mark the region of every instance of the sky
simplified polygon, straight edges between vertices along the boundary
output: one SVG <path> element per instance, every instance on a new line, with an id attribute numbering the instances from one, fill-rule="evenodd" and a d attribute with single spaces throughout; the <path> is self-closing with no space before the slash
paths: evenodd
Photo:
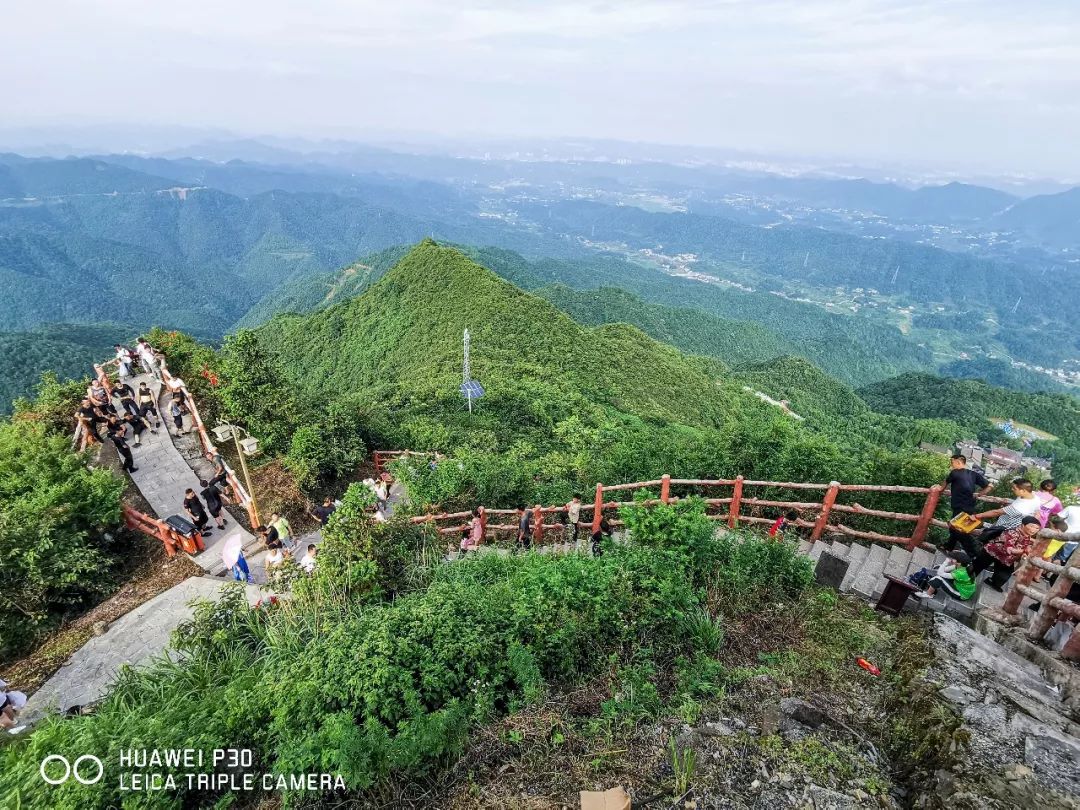
<path id="1" fill-rule="evenodd" d="M 179 4 L 140 0 L 0 0 L 1 127 L 114 124 L 214 127 L 245 134 L 357 138 L 388 131 L 463 137 L 584 137 L 723 147 L 772 154 L 917 165 L 1061 178 L 1080 176 L 1080 3 L 1075 0 L 718 0 L 619 0 L 610 2 L 438 0 L 189 0 Z"/>

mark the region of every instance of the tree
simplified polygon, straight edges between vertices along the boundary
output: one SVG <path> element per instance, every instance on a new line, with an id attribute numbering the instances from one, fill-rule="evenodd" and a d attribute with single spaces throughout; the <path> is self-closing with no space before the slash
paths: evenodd
<path id="1" fill-rule="evenodd" d="M 289 383 L 278 372 L 261 346 L 254 332 L 243 329 L 227 340 L 223 349 L 221 398 L 225 417 L 244 426 L 260 439 L 266 449 L 280 451 L 287 450 L 294 427 L 300 423 L 303 410 Z"/>
<path id="2" fill-rule="evenodd" d="M 0 582 L 0 656 L 6 656 L 23 649 L 68 612 L 83 605 L 89 597 L 107 592 L 111 588 L 110 571 L 117 560 L 104 533 L 120 523 L 123 482 L 107 469 L 88 469 L 84 456 L 70 452 L 68 437 L 48 434 L 42 424 L 23 419 L 0 424 Z"/>

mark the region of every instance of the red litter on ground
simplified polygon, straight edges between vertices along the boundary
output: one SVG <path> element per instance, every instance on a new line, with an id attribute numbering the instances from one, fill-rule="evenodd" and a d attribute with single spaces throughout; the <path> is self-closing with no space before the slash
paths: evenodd
<path id="1" fill-rule="evenodd" d="M 862 668 L 875 676 L 880 675 L 880 669 L 866 659 L 860 657 L 857 660 L 857 664 Z"/>

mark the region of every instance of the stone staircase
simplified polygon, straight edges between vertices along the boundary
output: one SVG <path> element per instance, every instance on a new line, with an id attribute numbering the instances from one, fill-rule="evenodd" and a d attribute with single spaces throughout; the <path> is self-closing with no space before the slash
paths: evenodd
<path id="1" fill-rule="evenodd" d="M 877 601 L 887 584 L 886 575 L 904 579 L 923 568 L 933 568 L 945 560 L 945 554 L 939 551 L 935 553 L 919 548 L 909 551 L 899 544 L 887 545 L 878 544 L 868 545 L 823 540 L 812 544 L 806 540 L 801 540 L 798 551 L 816 563 L 824 552 L 849 562 L 849 566 L 840 587 L 841 592 L 854 594 L 866 600 Z M 967 601 L 957 600 L 939 592 L 934 598 L 920 601 L 909 600 L 908 606 L 946 614 L 961 620 L 968 620 L 978 611 L 986 607 L 1000 607 L 1005 595 L 981 584 L 974 598 Z"/>

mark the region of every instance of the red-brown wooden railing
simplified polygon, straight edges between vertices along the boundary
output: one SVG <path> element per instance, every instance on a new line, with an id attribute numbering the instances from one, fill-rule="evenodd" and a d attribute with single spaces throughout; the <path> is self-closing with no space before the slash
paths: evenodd
<path id="1" fill-rule="evenodd" d="M 598 532 L 604 511 L 634 504 L 633 500 L 607 500 L 608 493 L 660 488 L 660 498 L 645 501 L 646 505 L 675 502 L 680 499 L 671 495 L 671 487 L 716 488 L 731 488 L 731 497 L 704 497 L 704 502 L 715 511 L 709 516 L 725 521 L 732 529 L 741 524 L 772 524 L 774 519 L 743 513 L 743 507 L 774 507 L 785 510 L 811 511 L 817 513 L 814 521 L 795 520 L 797 526 L 811 529 L 810 540 L 814 543 L 827 533 L 866 541 L 903 544 L 908 550 L 921 546 L 932 549 L 926 542 L 930 526 L 948 528 L 947 521 L 933 517 L 944 489 L 941 485 L 925 487 L 860 484 L 761 481 L 745 479 L 741 476 L 731 479 L 675 479 L 665 474 L 661 479 L 612 485 L 597 484 L 593 504 L 582 504 L 582 512 L 591 511 L 591 532 Z M 836 502 L 841 492 L 901 493 L 924 496 L 919 513 L 894 512 Z M 855 529 L 837 522 L 834 514 L 847 514 L 916 524 L 910 536 L 889 535 Z M 422 515 L 412 518 L 414 523 L 434 523 L 442 534 L 451 534 L 465 530 L 470 511 Z M 746 496 L 747 487 L 802 491 L 824 491 L 822 501 L 787 501 Z M 566 505 L 534 507 L 535 536 L 542 537 L 545 529 L 558 529 L 562 524 L 554 523 L 544 524 L 542 517 L 566 513 Z M 423 454 L 411 451 L 376 451 L 377 464 Z M 493 532 L 516 531 L 517 524 L 499 523 L 487 527 Z M 486 509 L 486 514 L 492 516 L 516 514 L 514 509 Z M 1007 503 L 1005 499 L 986 496 L 982 500 L 993 503 Z"/>
<path id="2" fill-rule="evenodd" d="M 178 549 L 184 549 L 186 539 L 164 522 L 139 511 L 127 505 L 123 505 L 124 520 L 127 527 L 147 535 L 162 540 L 167 556 L 171 558 L 175 556 Z M 195 552 L 206 550 L 201 534 L 197 530 L 191 538 Z"/>
<path id="3" fill-rule="evenodd" d="M 1049 540 L 1062 540 L 1068 542 L 1080 541 L 1080 533 L 1063 533 L 1044 529 L 1040 534 L 1032 550 L 1013 575 L 1011 587 L 1002 608 L 1002 613 L 1016 617 L 1025 596 L 1032 599 L 1041 606 L 1030 622 L 1027 634 L 1032 641 L 1040 641 L 1062 616 L 1080 620 L 1080 605 L 1066 598 L 1073 584 L 1080 581 L 1080 545 L 1076 548 L 1066 562 L 1060 565 L 1043 559 Z M 1061 651 L 1062 658 L 1080 662 L 1080 631 L 1075 629 Z M 1057 575 L 1057 580 L 1045 593 L 1034 588 L 1032 583 L 1040 571 Z"/>

